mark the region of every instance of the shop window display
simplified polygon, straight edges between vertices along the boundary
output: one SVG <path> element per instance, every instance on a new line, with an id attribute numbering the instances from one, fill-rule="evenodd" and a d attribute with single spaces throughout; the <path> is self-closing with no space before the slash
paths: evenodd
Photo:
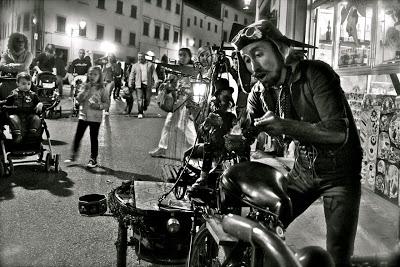
<path id="1" fill-rule="evenodd" d="M 328 8 L 319 8 L 317 14 L 316 12 L 317 22 L 316 45 L 318 48 L 315 52 L 315 59 L 323 61 L 331 65 L 333 61 L 332 59 L 333 47 L 332 48 L 333 42 L 333 38 L 332 33 L 334 17 L 334 10 L 333 6 Z"/>
<path id="2" fill-rule="evenodd" d="M 372 6 L 368 6 L 365 1 L 351 1 L 347 2 L 343 2 L 339 4 L 339 17 L 340 27 L 338 64 L 339 68 L 357 66 L 366 66 L 370 64 L 371 38 L 371 29 L 373 10 Z"/>
<path id="3" fill-rule="evenodd" d="M 377 36 L 378 40 L 377 45 L 376 64 L 385 64 L 400 63 L 400 3 L 396 0 L 386 0 L 384 1 L 378 1 L 378 23 Z"/>

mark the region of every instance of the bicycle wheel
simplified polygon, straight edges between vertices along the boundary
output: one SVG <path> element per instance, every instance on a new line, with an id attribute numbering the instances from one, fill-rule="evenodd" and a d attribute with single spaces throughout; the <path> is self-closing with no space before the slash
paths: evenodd
<path id="1" fill-rule="evenodd" d="M 207 267 L 220 266 L 218 259 L 218 253 L 219 247 L 212 236 L 204 223 L 200 228 L 195 237 L 193 243 L 192 247 L 192 251 L 189 264 L 190 267 Z"/>

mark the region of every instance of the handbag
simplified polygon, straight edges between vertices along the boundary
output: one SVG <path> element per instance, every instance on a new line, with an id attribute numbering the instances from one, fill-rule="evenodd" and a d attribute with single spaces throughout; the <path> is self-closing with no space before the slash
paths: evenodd
<path id="1" fill-rule="evenodd" d="M 175 99 L 172 93 L 173 92 L 168 92 L 163 88 L 161 89 L 159 93 L 157 99 L 157 103 L 159 107 L 163 110 L 167 112 L 172 112 L 174 111 L 174 107 Z"/>

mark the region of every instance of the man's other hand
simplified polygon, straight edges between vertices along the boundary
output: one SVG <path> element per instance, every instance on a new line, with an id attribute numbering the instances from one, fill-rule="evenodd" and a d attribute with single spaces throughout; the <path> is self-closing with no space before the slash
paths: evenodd
<path id="1" fill-rule="evenodd" d="M 282 119 L 278 117 L 271 111 L 267 111 L 261 118 L 256 118 L 254 121 L 254 125 L 262 130 L 266 131 L 268 134 L 273 135 L 278 135 L 283 134 L 283 130 Z"/>

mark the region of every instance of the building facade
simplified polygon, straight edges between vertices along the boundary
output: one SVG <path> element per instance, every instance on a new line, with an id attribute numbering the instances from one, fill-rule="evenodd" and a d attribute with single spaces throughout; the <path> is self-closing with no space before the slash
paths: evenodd
<path id="1" fill-rule="evenodd" d="M 221 16 L 222 30 L 221 36 L 220 38 L 226 42 L 229 42 L 231 33 L 232 25 L 235 23 L 241 24 L 246 26 L 254 22 L 254 15 L 249 13 L 246 13 L 242 10 L 237 7 L 232 5 L 229 1 L 222 1 L 221 4 L 221 13 L 220 18 Z"/>
<path id="2" fill-rule="evenodd" d="M 222 25 L 221 19 L 213 16 L 187 3 L 184 4 L 182 19 L 182 26 L 183 30 L 182 37 L 182 47 L 190 48 L 194 54 L 198 49 L 200 47 L 204 45 L 219 45 L 221 41 L 221 37 Z"/>
<path id="3" fill-rule="evenodd" d="M 0 51 L 4 51 L 7 46 L 8 37 L 13 32 L 22 32 L 28 37 L 30 49 L 36 54 L 40 53 L 48 43 L 54 44 L 58 53 L 62 51 L 67 62 L 69 62 L 78 57 L 78 51 L 82 48 L 94 59 L 104 56 L 109 53 L 115 53 L 118 59 L 124 60 L 128 57 L 135 57 L 139 51 L 150 52 L 157 58 L 165 55 L 172 59 L 177 59 L 179 47 L 188 47 L 192 49 L 194 54 L 201 45 L 220 45 L 222 38 L 228 42 L 231 28 L 233 23 L 248 24 L 254 21 L 253 15 L 245 13 L 237 7 L 232 6 L 227 2 L 215 1 L 215 8 L 212 14 L 198 8 L 182 0 L 0 0 Z M 217 17 L 220 12 L 221 17 Z"/>

